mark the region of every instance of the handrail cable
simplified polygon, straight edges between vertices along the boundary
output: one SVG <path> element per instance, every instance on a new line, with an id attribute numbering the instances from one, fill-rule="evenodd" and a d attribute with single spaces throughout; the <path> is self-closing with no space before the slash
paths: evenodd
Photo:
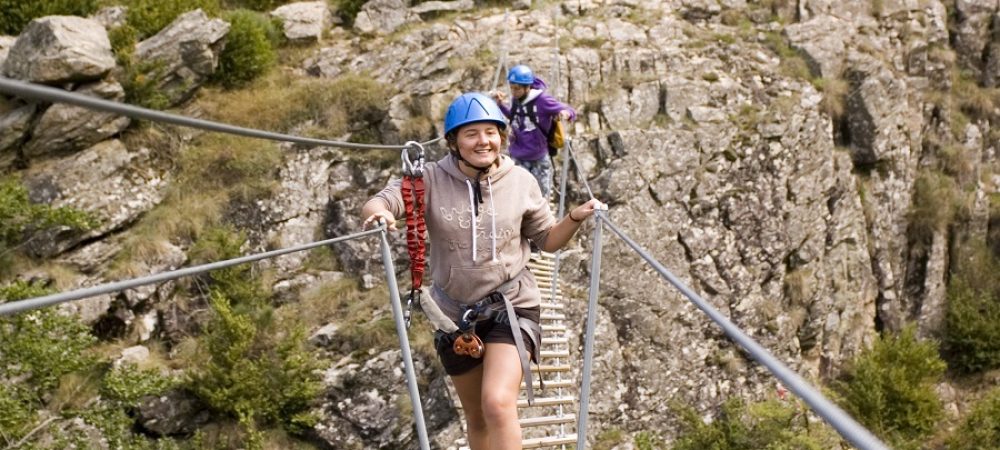
<path id="1" fill-rule="evenodd" d="M 287 248 L 239 257 L 150 275 L 136 278 L 103 284 L 61 293 L 52 294 L 34 298 L 0 304 L 0 316 L 16 313 L 123 290 L 166 281 L 255 261 L 314 248 L 379 233 L 377 229 L 362 232 Z"/>
<path id="2" fill-rule="evenodd" d="M 595 309 L 596 303 L 596 289 L 600 260 L 600 223 L 605 224 L 654 269 L 715 322 L 731 340 L 740 345 L 754 360 L 763 365 L 791 391 L 797 395 L 810 406 L 813 411 L 839 432 L 839 434 L 856 447 L 863 450 L 888 450 L 887 446 L 870 432 L 824 396 L 799 375 L 790 369 L 677 278 L 645 250 L 629 237 L 607 218 L 604 212 L 596 211 L 595 218 L 599 223 L 594 232 L 594 268 L 591 272 L 591 299 L 587 323 L 587 341 L 584 347 L 592 349 L 585 354 L 584 381 L 582 396 L 585 400 L 589 394 L 589 375 L 593 357 L 592 353 Z M 587 410 L 582 402 L 578 430 L 580 437 L 585 430 Z"/>
<path id="3" fill-rule="evenodd" d="M 367 144 L 311 138 L 271 132 L 163 112 L 89 96 L 52 87 L 12 79 L 0 76 L 0 92 L 19 97 L 49 102 L 67 103 L 90 109 L 118 114 L 137 119 L 143 119 L 199 129 L 255 138 L 314 146 L 327 146 L 354 149 L 399 150 L 406 148 L 406 145 Z M 441 139 L 440 137 L 420 144 L 426 146 L 435 143 Z"/>

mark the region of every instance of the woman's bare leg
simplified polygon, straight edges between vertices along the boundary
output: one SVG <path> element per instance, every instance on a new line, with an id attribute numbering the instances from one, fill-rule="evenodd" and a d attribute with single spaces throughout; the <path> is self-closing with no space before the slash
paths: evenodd
<path id="1" fill-rule="evenodd" d="M 522 434 L 518 419 L 517 402 L 522 375 L 519 356 L 515 346 L 507 343 L 487 343 L 481 381 L 481 409 L 488 431 L 489 450 L 520 450 Z"/>
<path id="2" fill-rule="evenodd" d="M 488 441 L 488 428 L 483 413 L 481 398 L 484 366 L 482 364 L 463 374 L 451 377 L 464 411 L 470 449 L 475 450 L 489 450 Z"/>

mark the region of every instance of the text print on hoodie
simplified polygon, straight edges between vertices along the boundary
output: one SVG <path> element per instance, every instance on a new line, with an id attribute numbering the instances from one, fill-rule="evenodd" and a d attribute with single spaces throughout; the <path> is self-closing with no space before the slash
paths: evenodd
<path id="1" fill-rule="evenodd" d="M 460 172 L 456 158 L 449 154 L 437 162 L 427 164 L 424 171 L 426 215 L 430 249 L 430 272 L 435 286 L 441 288 L 448 297 L 464 304 L 473 304 L 521 272 L 530 258 L 529 239 L 543 243 L 556 220 L 547 203 L 542 197 L 536 181 L 528 171 L 515 165 L 507 155 L 501 155 L 499 167 L 481 178 L 482 203 L 477 205 L 473 193 L 475 180 Z M 406 217 L 401 191 L 401 180 L 396 179 L 371 200 L 380 202 L 398 219 Z M 531 275 L 522 277 L 520 289 L 509 299 L 515 308 L 527 308 L 539 306 L 540 296 L 535 279 Z M 451 302 L 434 298 L 444 313 L 456 320 L 460 312 Z"/>

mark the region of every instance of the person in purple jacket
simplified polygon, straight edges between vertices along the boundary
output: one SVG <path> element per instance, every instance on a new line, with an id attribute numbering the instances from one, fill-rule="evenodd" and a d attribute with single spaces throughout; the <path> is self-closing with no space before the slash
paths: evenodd
<path id="1" fill-rule="evenodd" d="M 516 165 L 524 167 L 537 179 L 544 199 L 548 199 L 552 190 L 553 169 L 551 160 L 547 157 L 548 153 L 547 136 L 554 118 L 558 115 L 559 120 L 576 120 L 576 112 L 572 107 L 560 102 L 544 91 L 548 87 L 542 79 L 534 75 L 531 69 L 524 65 L 516 65 L 508 71 L 508 78 L 512 99 L 509 107 L 504 104 L 504 93 L 498 91 L 491 94 L 511 124 L 511 140 L 509 151 Z"/>

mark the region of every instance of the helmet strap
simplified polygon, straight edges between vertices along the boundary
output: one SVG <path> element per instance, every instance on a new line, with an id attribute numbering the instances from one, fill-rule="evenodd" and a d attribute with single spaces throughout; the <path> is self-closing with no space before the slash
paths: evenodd
<path id="1" fill-rule="evenodd" d="M 482 192 L 481 194 L 480 183 L 483 176 L 496 162 L 496 160 L 492 163 L 484 167 L 475 166 L 463 158 L 458 150 L 452 150 L 453 155 L 459 160 L 459 164 L 463 164 L 476 170 L 477 171 L 475 181 L 473 184 L 474 200 L 477 204 L 483 203 Z"/>

